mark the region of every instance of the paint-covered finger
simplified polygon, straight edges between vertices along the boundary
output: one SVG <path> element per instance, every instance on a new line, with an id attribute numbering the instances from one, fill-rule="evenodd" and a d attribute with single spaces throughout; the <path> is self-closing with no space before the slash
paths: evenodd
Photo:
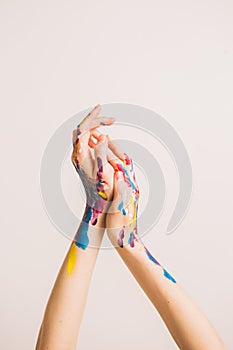
<path id="1" fill-rule="evenodd" d="M 101 116 L 99 116 L 99 113 L 101 109 L 101 105 L 97 105 L 83 120 L 77 127 L 81 134 L 87 130 L 91 130 L 104 125 L 105 126 L 113 124 L 115 122 L 115 118 L 111 117 Z"/>
<path id="2" fill-rule="evenodd" d="M 133 173 L 134 169 L 133 165 L 133 161 L 131 157 L 125 152 L 124 153 L 124 164 L 127 170 L 131 173 Z"/>
<path id="3" fill-rule="evenodd" d="M 120 169 L 118 169 L 118 165 L 120 164 L 120 161 L 114 157 L 114 160 L 111 155 L 109 157 L 109 152 L 107 152 L 107 159 L 108 163 L 112 166 L 114 172 L 116 172 Z"/>
<path id="4" fill-rule="evenodd" d="M 91 128 L 94 128 L 102 126 L 108 126 L 114 123 L 115 122 L 115 118 L 111 117 L 107 117 L 101 116 L 97 118 L 95 118 L 93 119 L 91 124 Z"/>

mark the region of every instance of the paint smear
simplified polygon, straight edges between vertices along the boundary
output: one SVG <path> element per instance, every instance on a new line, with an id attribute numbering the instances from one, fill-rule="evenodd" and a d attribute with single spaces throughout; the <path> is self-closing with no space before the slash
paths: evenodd
<path id="1" fill-rule="evenodd" d="M 124 232 L 125 226 L 123 226 L 119 233 L 119 237 L 117 243 L 118 241 L 118 244 L 122 249 L 124 245 L 123 244 Z"/>
<path id="2" fill-rule="evenodd" d="M 107 196 L 105 192 L 101 191 L 98 192 L 98 193 L 103 199 L 107 199 Z"/>
<path id="3" fill-rule="evenodd" d="M 85 250 L 87 247 L 89 243 L 89 239 L 87 234 L 88 230 L 88 226 L 90 219 L 91 221 L 92 213 L 92 208 L 89 206 L 88 206 L 85 212 L 85 214 L 83 218 L 83 220 L 79 228 L 77 235 L 76 242 L 75 241 L 76 246 L 77 246 Z"/>
<path id="4" fill-rule="evenodd" d="M 70 276 L 74 268 L 76 261 L 76 248 L 74 243 L 72 243 L 72 244 L 69 251 L 68 258 L 67 269 L 69 277 Z"/>
<path id="5" fill-rule="evenodd" d="M 174 283 L 176 283 L 176 280 L 163 268 L 160 264 L 151 254 L 145 246 L 144 246 L 146 253 L 149 259 L 154 263 L 159 266 L 163 269 L 163 275 Z"/>
<path id="6" fill-rule="evenodd" d="M 119 209 L 125 217 L 126 214 L 126 211 L 123 206 L 124 205 L 122 200 L 118 206 L 118 210 Z"/>
<path id="7" fill-rule="evenodd" d="M 130 238 L 129 236 L 128 242 L 132 248 L 133 248 L 135 244 L 134 243 L 135 238 L 134 233 L 132 230 L 130 233 Z"/>

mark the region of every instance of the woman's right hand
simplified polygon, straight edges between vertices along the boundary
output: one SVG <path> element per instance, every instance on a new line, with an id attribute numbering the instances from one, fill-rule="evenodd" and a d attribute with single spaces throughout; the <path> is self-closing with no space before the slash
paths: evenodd
<path id="1" fill-rule="evenodd" d="M 113 191 L 113 199 L 106 215 L 106 227 L 108 236 L 114 246 L 122 248 L 127 245 L 134 248 L 134 241 L 138 240 L 137 221 L 138 205 L 140 193 L 136 180 L 133 162 L 131 158 L 119 148 L 119 146 L 107 136 L 108 140 L 108 147 L 116 157 L 107 161 L 112 165 L 114 170 Z"/>

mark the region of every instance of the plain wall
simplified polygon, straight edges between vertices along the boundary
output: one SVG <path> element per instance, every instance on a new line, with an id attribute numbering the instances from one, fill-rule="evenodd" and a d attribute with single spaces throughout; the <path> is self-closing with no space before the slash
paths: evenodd
<path id="1" fill-rule="evenodd" d="M 175 170 L 166 152 L 158 152 L 167 183 L 167 199 L 165 211 L 156 229 L 145 237 L 145 242 L 158 259 L 176 278 L 201 308 L 227 344 L 229 349 L 233 349 L 232 317 L 233 306 L 232 257 L 233 231 L 232 219 L 233 195 L 232 137 L 233 89 L 233 2 L 225 0 L 170 1 L 145 0 L 91 1 L 54 1 L 2 0 L 0 4 L 1 68 L 1 102 L 0 106 L 1 124 L 1 278 L 0 349 L 33 349 L 46 304 L 58 270 L 70 243 L 51 223 L 45 212 L 41 201 L 39 178 L 42 155 L 50 138 L 59 125 L 79 111 L 93 106 L 98 103 L 123 102 L 140 105 L 151 109 L 164 117 L 179 133 L 189 153 L 193 168 L 194 190 L 189 212 L 183 222 L 174 234 L 166 237 L 164 230 L 176 198 L 178 184 Z M 101 250 L 95 269 L 81 330 L 78 349 L 123 349 L 162 349 L 171 350 L 177 348 L 157 313 L 113 250 Z M 75 208 L 73 189 L 77 181 L 71 163 L 67 160 L 63 180 L 64 192 Z M 131 139 L 137 135 L 131 130 Z"/>

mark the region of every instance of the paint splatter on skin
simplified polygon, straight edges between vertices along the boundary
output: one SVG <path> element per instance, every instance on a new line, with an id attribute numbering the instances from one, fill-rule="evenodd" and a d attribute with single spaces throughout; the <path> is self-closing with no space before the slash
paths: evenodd
<path id="1" fill-rule="evenodd" d="M 68 260 L 67 267 L 68 275 L 70 276 L 74 268 L 76 261 L 76 250 L 75 243 L 73 242 L 70 248 L 68 256 Z"/>
<path id="2" fill-rule="evenodd" d="M 125 227 L 124 225 L 119 233 L 118 244 L 121 248 L 123 248 L 123 243 L 124 233 Z"/>
<path id="3" fill-rule="evenodd" d="M 134 242 L 135 238 L 133 230 L 132 232 L 131 230 L 130 235 L 128 242 L 132 248 L 133 246 L 134 248 Z"/>
<path id="4" fill-rule="evenodd" d="M 98 170 L 97 171 L 96 188 L 97 192 L 100 196 L 102 198 L 105 200 L 107 200 L 107 196 L 104 189 L 105 181 L 103 181 L 103 163 L 101 158 L 99 157 L 97 157 Z"/>
<path id="5" fill-rule="evenodd" d="M 123 199 L 118 205 L 118 209 L 125 217 L 129 212 L 127 206 L 129 204 L 131 209 L 129 216 L 129 223 L 128 228 L 124 230 L 124 236 L 122 239 L 118 239 L 118 244 L 122 249 L 124 246 L 123 238 L 126 236 L 128 237 L 127 242 L 133 249 L 134 245 L 134 241 L 137 240 L 137 213 L 138 209 L 139 189 L 136 182 L 135 176 L 133 170 L 133 162 L 125 152 L 124 154 L 124 162 L 120 163 L 115 163 L 115 171 L 121 171 L 123 175 L 123 178 L 129 190 L 131 190 L 131 194 L 129 199 L 129 203 L 124 203 Z M 121 236 L 122 228 L 118 235 Z"/>
<path id="6" fill-rule="evenodd" d="M 117 163 L 117 170 L 122 172 L 124 179 L 124 180 L 130 188 L 131 186 L 134 191 L 136 188 L 133 182 L 130 177 L 130 175 L 129 175 L 127 170 L 124 165 Z"/>
<path id="7" fill-rule="evenodd" d="M 122 200 L 118 206 L 118 210 L 120 210 L 125 217 L 126 214 L 126 210 L 124 208 L 124 204 Z"/>
<path id="8" fill-rule="evenodd" d="M 135 240 L 138 241 L 137 220 L 137 216 L 139 195 L 139 190 L 136 181 L 135 174 L 133 171 L 133 163 L 131 159 L 130 159 L 126 153 L 125 156 L 124 164 L 116 163 L 116 171 L 121 171 L 123 175 L 124 180 L 128 187 L 131 187 L 132 192 L 129 200 L 131 208 L 131 217 L 129 221 L 129 227 L 130 231 L 128 241 L 130 247 L 134 248 L 135 244 Z M 160 264 L 151 254 L 145 246 L 144 247 L 145 251 L 149 259 L 155 264 L 161 267 L 163 271 L 163 275 L 168 279 L 174 283 L 176 283 L 176 281 Z M 123 248 L 124 244 L 123 240 L 126 235 L 126 229 L 124 225 L 119 234 L 118 243 L 119 247 Z M 121 201 L 118 206 L 118 210 L 125 216 L 125 212 L 122 212 L 125 206 L 125 202 Z M 127 171 L 126 167 L 131 169 Z"/>
<path id="9" fill-rule="evenodd" d="M 160 264 L 151 254 L 145 246 L 144 245 L 145 251 L 149 259 L 154 263 L 162 268 L 163 272 L 163 274 L 166 278 L 170 280 L 174 283 L 176 283 L 176 280 L 163 268 Z"/>
<path id="10" fill-rule="evenodd" d="M 97 224 L 98 220 L 98 216 L 103 212 L 106 204 L 107 198 L 104 188 L 105 183 L 103 180 L 103 165 L 101 157 L 97 157 L 97 166 L 98 164 L 96 180 L 94 181 L 86 176 L 83 172 L 82 167 L 79 166 L 79 172 L 81 179 L 82 177 L 84 187 L 86 191 L 88 204 L 86 207 L 83 219 L 78 231 L 76 235 L 76 245 L 82 249 L 86 249 L 89 243 L 88 234 L 88 227 L 90 222 L 93 226 Z"/>
<path id="11" fill-rule="evenodd" d="M 83 145 L 91 135 L 90 131 L 101 125 L 111 125 L 115 120 L 114 118 L 104 117 L 98 117 L 100 107 L 98 104 L 82 121 L 77 127 L 76 131 L 74 133 L 72 161 L 82 181 L 86 193 L 87 203 L 82 222 L 75 236 L 76 243 L 74 244 L 82 249 L 86 249 L 89 243 L 88 230 L 90 224 L 94 226 L 97 224 L 99 215 L 103 212 L 108 200 L 106 192 L 105 193 L 106 183 L 103 179 L 103 163 L 101 158 L 97 156 L 97 170 L 96 177 L 92 178 L 86 173 L 92 170 L 92 163 L 88 155 L 88 151 L 90 157 L 90 151 L 88 146 L 85 153 L 83 153 Z M 89 161 L 87 166 L 83 161 L 85 160 Z"/>
<path id="12" fill-rule="evenodd" d="M 127 165 L 131 165 L 132 163 L 132 162 L 129 156 L 125 153 L 124 152 L 125 160 L 125 164 Z"/>
<path id="13" fill-rule="evenodd" d="M 75 245 L 85 250 L 87 247 L 89 243 L 88 232 L 88 225 L 92 217 L 92 209 L 91 207 L 87 205 L 86 208 L 82 221 L 75 237 Z"/>

